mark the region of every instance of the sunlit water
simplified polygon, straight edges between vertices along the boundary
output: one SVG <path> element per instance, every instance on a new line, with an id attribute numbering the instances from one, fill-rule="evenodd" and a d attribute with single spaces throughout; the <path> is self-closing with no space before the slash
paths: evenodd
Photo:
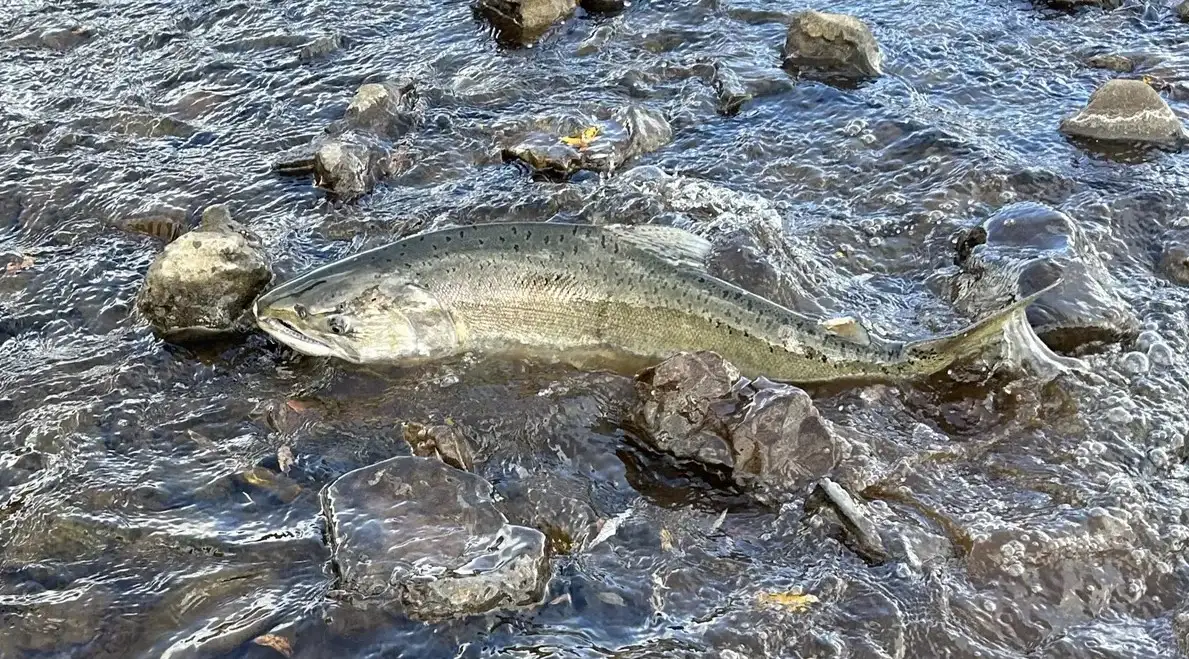
<path id="1" fill-rule="evenodd" d="M 828 7 L 868 20 L 885 51 L 887 75 L 851 90 L 794 80 L 778 68 L 785 27 L 771 20 L 803 3 L 640 1 L 616 17 L 574 16 L 529 49 L 503 50 L 466 3 L 312 1 L 26 2 L 0 6 L 0 252 L 33 257 L 0 279 L 0 657 L 253 656 L 252 638 L 272 632 L 291 639 L 293 657 L 776 657 L 1173 657 L 1188 622 L 1174 622 L 1189 590 L 1189 472 L 1184 465 L 1189 418 L 1189 293 L 1154 274 L 1161 233 L 1189 213 L 1189 155 L 1162 152 L 1124 163 L 1079 149 L 1056 130 L 1111 73 L 1084 66 L 1099 51 L 1134 55 L 1144 75 L 1169 83 L 1173 111 L 1189 119 L 1189 29 L 1162 4 L 1130 2 L 1114 12 L 1052 13 L 1025 2 L 846 2 Z M 133 312 L 134 296 L 160 243 L 120 229 L 129 219 L 157 215 L 184 220 L 221 201 L 263 238 L 280 278 L 415 230 L 453 223 L 550 219 L 649 220 L 650 205 L 605 206 L 618 176 L 546 182 L 500 160 L 501 140 L 541 115 L 610 110 L 635 102 L 662 110 L 674 125 L 674 142 L 633 162 L 712 184 L 709 200 L 670 203 L 745 209 L 724 221 L 781 224 L 784 248 L 765 251 L 780 274 L 765 295 L 862 317 L 887 336 L 920 336 L 962 323 L 943 291 L 954 269 L 951 236 L 1014 200 L 1040 200 L 1073 215 L 1107 264 L 1145 331 L 1138 340 L 1085 358 L 1099 377 L 962 386 L 944 377 L 913 385 L 814 391 L 824 416 L 871 436 L 873 484 L 865 494 L 877 524 L 898 540 L 890 562 L 874 568 L 806 521 L 798 503 L 772 511 L 645 450 L 619 424 L 634 397 L 629 377 L 540 365 L 467 363 L 385 373 L 299 357 L 258 335 L 196 351 L 162 344 Z M 477 438 L 476 470 L 497 486 L 525 478 L 584 499 L 602 520 L 620 519 L 617 533 L 592 548 L 552 557 L 549 591 L 542 606 L 431 626 L 352 607 L 335 596 L 318 492 L 341 473 L 408 451 L 400 422 L 443 422 L 447 417 Z M 352 204 L 334 204 L 306 178 L 271 174 L 268 163 L 340 117 L 359 84 L 403 75 L 415 78 L 429 102 L 423 125 L 399 140 L 401 168 L 372 194 Z M 717 114 L 714 90 L 699 73 L 716 62 L 735 71 L 755 97 L 733 118 Z M 239 475 L 257 464 L 273 470 L 282 444 L 294 452 L 293 488 L 258 484 Z M 759 593 L 792 590 L 815 594 L 819 601 L 801 612 L 763 605 Z M 297 58 L 304 43 L 341 34 L 342 49 L 310 62 Z"/>

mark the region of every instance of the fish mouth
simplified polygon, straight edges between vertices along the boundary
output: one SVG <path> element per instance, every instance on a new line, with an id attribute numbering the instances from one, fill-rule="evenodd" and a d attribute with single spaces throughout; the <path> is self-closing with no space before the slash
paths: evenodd
<path id="1" fill-rule="evenodd" d="M 301 353 L 316 357 L 337 356 L 338 352 L 331 345 L 307 335 L 299 330 L 287 321 L 276 317 L 266 316 L 257 316 L 257 325 L 275 339 Z"/>

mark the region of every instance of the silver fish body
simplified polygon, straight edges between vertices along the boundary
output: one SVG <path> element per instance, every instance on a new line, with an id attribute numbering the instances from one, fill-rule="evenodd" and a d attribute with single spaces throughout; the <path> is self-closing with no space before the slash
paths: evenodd
<path id="1" fill-rule="evenodd" d="M 319 267 L 264 294 L 254 306 L 258 325 L 280 342 L 308 355 L 331 356 L 357 363 L 408 363 L 446 358 L 471 351 L 488 354 L 509 353 L 551 356 L 611 354 L 655 362 L 683 351 L 713 350 L 736 365 L 744 375 L 801 383 L 854 379 L 895 379 L 936 372 L 1001 336 L 1005 323 L 1018 318 L 1035 294 L 958 333 L 920 342 L 858 340 L 707 273 L 701 265 L 710 249 L 707 241 L 678 229 L 656 226 L 600 226 L 546 223 L 499 223 L 426 232 Z"/>

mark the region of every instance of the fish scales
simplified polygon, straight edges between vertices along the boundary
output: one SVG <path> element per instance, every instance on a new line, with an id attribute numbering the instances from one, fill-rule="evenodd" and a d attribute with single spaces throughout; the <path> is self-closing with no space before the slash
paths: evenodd
<path id="1" fill-rule="evenodd" d="M 684 231 L 662 227 L 611 227 L 546 223 L 500 223 L 434 231 L 368 251 L 312 271 L 267 293 L 256 303 L 257 322 L 274 337 L 308 354 L 334 355 L 350 361 L 412 361 L 439 358 L 467 352 L 524 352 L 565 358 L 566 353 L 606 350 L 659 361 L 680 351 L 713 350 L 737 365 L 744 374 L 802 383 L 868 377 L 887 379 L 937 371 L 971 348 L 971 341 L 986 342 L 1013 315 L 1021 311 L 1026 300 L 961 333 L 913 344 L 895 341 L 861 344 L 831 332 L 812 319 L 708 274 L 697 262 L 709 245 Z"/>

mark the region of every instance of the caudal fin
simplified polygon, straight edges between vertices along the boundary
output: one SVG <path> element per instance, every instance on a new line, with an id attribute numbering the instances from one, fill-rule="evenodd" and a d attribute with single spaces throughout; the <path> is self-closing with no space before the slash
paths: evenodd
<path id="1" fill-rule="evenodd" d="M 1000 341 L 1004 347 L 1001 357 L 1010 362 L 1026 363 L 1039 374 L 1048 378 L 1070 369 L 1082 370 L 1081 361 L 1053 353 L 1036 335 L 1025 315 L 1026 308 L 1040 297 L 1061 284 L 1059 279 L 1048 286 L 1017 301 L 984 319 L 955 333 L 911 343 L 903 347 L 905 360 L 919 365 L 919 370 L 929 373 L 940 371 L 957 361 L 977 355 Z"/>

